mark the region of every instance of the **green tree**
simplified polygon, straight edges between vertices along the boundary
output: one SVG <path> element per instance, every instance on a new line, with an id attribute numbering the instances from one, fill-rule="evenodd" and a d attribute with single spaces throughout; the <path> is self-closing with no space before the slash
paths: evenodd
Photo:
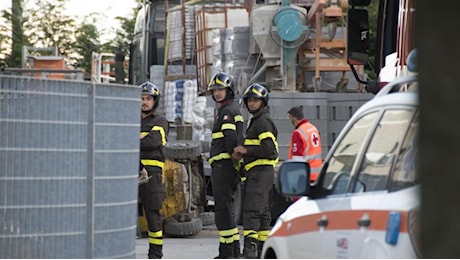
<path id="1" fill-rule="evenodd" d="M 27 10 L 27 15 L 28 19 L 24 26 L 26 34 L 30 42 L 30 44 L 36 47 L 56 47 L 58 51 L 58 54 L 67 57 L 71 57 L 74 52 L 75 40 L 76 23 L 74 19 L 64 13 L 66 0 L 36 0 L 34 5 L 31 9 Z"/>
<path id="2" fill-rule="evenodd" d="M 13 7 L 9 10 L 5 10 L 1 13 L 0 24 L 0 57 L 2 57 L 1 64 L 1 68 L 8 67 L 20 67 L 22 60 L 22 46 L 27 44 L 27 39 L 28 38 L 24 37 L 23 30 L 24 21 L 23 12 L 24 0 L 11 0 L 11 5 Z"/>
<path id="3" fill-rule="evenodd" d="M 12 10 L 5 10 L 0 14 L 5 22 L 0 20 L 0 68 L 5 66 L 16 67 L 21 67 L 22 49 L 24 45 L 36 47 L 56 47 L 59 55 L 65 56 L 68 64 L 75 65 L 86 71 L 90 71 L 92 56 L 92 52 L 106 52 L 113 53 L 120 47 L 125 54 L 129 54 L 129 45 L 132 39 L 137 12 L 139 8 L 133 8 L 133 15 L 130 17 L 117 17 L 120 27 L 116 31 L 114 39 L 101 44 L 101 33 L 96 26 L 97 22 L 98 13 L 93 13 L 87 16 L 82 23 L 78 24 L 75 19 L 65 13 L 65 7 L 67 0 L 12 0 Z M 136 0 L 140 5 L 144 0 Z M 46 53 L 40 53 L 43 55 L 49 55 Z"/>
<path id="4" fill-rule="evenodd" d="M 80 26 L 76 34 L 75 51 L 79 56 L 77 59 L 77 67 L 87 72 L 91 71 L 92 57 L 92 53 L 95 52 L 99 53 L 101 50 L 101 46 L 99 38 L 100 38 L 98 30 L 96 26 L 96 19 L 93 19 L 92 22 L 84 21 Z"/>
<path id="5" fill-rule="evenodd" d="M 130 52 L 130 45 L 132 41 L 134 33 L 134 28 L 136 20 L 137 15 L 141 6 L 142 0 L 135 0 L 139 4 L 137 8 L 132 8 L 132 15 L 127 17 L 116 17 L 116 19 L 120 24 L 120 28 L 116 30 L 116 35 L 113 41 L 113 44 L 109 44 L 107 43 L 102 46 L 108 52 L 112 52 L 119 53 L 116 55 L 121 55 L 128 56 Z M 127 65 L 124 69 L 124 75 L 127 75 L 129 72 Z"/>
<path id="6" fill-rule="evenodd" d="M 8 47 L 11 41 L 11 37 L 10 32 L 11 32 L 7 18 L 8 13 L 9 12 L 6 11 L 2 12 L 2 16 L 0 18 L 0 71 L 7 67 L 7 59 L 9 56 L 9 49 Z"/>
<path id="7" fill-rule="evenodd" d="M 375 63 L 376 49 L 376 45 L 377 31 L 376 31 L 378 20 L 378 15 L 379 1 L 372 1 L 370 5 L 368 6 L 369 18 L 369 29 L 370 27 L 369 33 L 370 43 L 371 43 L 369 47 L 369 64 L 366 69 L 370 78 L 374 79 L 377 77 L 375 71 Z"/>
<path id="8" fill-rule="evenodd" d="M 9 65 L 13 67 L 21 67 L 22 63 L 22 47 L 25 43 L 25 38 L 23 32 L 23 8 L 24 0 L 12 0 L 12 11 L 10 19 L 12 23 L 12 52 L 10 58 Z"/>
<path id="9" fill-rule="evenodd" d="M 137 9 L 133 9 L 133 15 L 130 17 L 116 17 L 116 20 L 118 20 L 120 24 L 120 29 L 116 30 L 116 35 L 114 40 L 116 48 L 117 47 L 121 47 L 122 51 L 127 54 L 128 52 L 129 54 L 129 45 L 132 40 L 134 32 L 134 27 L 138 10 Z"/>

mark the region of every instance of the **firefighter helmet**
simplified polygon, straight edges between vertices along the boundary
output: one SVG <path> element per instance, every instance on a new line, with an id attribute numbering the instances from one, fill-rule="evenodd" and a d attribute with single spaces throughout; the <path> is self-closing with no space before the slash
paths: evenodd
<path id="1" fill-rule="evenodd" d="M 154 108 L 155 110 L 158 106 L 160 98 L 160 92 L 158 87 L 154 84 L 148 81 L 145 82 L 140 85 L 140 86 L 142 90 L 142 94 L 146 94 L 151 95 L 154 99 L 155 103 L 154 104 Z"/>
<path id="2" fill-rule="evenodd" d="M 247 88 L 243 94 L 243 100 L 247 108 L 248 106 L 248 100 L 251 96 L 252 97 L 263 100 L 265 106 L 268 106 L 268 102 L 269 98 L 268 91 L 264 86 L 258 83 L 253 83 Z"/>
<path id="3" fill-rule="evenodd" d="M 223 72 L 218 72 L 213 76 L 208 85 L 207 91 L 209 91 L 212 93 L 213 90 L 218 89 L 226 88 L 227 89 L 227 93 L 225 99 L 225 100 L 234 98 L 234 85 L 233 78 L 229 73 Z M 215 100 L 214 97 L 213 95 L 213 99 Z"/>

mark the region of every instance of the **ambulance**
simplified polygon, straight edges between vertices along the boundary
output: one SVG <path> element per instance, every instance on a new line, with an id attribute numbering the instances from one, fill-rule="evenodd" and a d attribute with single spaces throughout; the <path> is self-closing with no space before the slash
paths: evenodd
<path id="1" fill-rule="evenodd" d="M 261 253 L 261 258 L 420 258 L 420 184 L 416 169 L 417 151 L 417 135 L 419 123 L 419 112 L 416 88 L 417 76 L 412 76 L 398 79 L 382 88 L 373 99 L 362 106 L 347 123 L 334 143 L 325 159 L 318 179 L 313 183 L 309 182 L 310 166 L 302 160 L 286 160 L 278 169 L 276 183 L 276 187 L 283 196 L 302 196 L 281 215 L 272 229 Z"/>

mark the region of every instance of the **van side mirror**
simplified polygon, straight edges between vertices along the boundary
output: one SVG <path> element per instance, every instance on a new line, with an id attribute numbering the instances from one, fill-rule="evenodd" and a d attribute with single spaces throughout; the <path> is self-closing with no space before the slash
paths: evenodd
<path id="1" fill-rule="evenodd" d="M 278 191 L 278 193 L 284 196 L 300 196 L 305 195 L 309 191 L 310 185 L 310 167 L 308 163 L 303 160 L 288 160 L 283 162 L 283 163 L 278 170 L 277 178 L 275 186 Z"/>
<path id="2" fill-rule="evenodd" d="M 368 62 L 369 40 L 369 26 L 368 11 L 364 9 L 360 9 L 350 8 L 347 15 L 347 45 L 348 49 L 347 58 L 347 63 L 351 65 L 366 65 Z"/>

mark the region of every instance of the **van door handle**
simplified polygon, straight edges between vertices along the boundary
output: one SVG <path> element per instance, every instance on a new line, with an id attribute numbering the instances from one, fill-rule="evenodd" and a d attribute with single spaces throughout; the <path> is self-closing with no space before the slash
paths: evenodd
<path id="1" fill-rule="evenodd" d="M 358 226 L 362 227 L 366 227 L 366 228 L 370 226 L 371 222 L 368 214 L 364 214 L 361 219 L 360 218 L 357 222 Z"/>
<path id="2" fill-rule="evenodd" d="M 368 227 L 370 226 L 370 222 L 372 221 L 368 220 L 363 220 L 361 219 L 357 221 L 358 225 L 358 226 L 363 227 Z"/>
<path id="3" fill-rule="evenodd" d="M 328 225 L 328 220 L 326 216 L 322 216 L 320 220 L 319 218 L 317 221 L 317 226 L 320 227 L 327 227 Z"/>

